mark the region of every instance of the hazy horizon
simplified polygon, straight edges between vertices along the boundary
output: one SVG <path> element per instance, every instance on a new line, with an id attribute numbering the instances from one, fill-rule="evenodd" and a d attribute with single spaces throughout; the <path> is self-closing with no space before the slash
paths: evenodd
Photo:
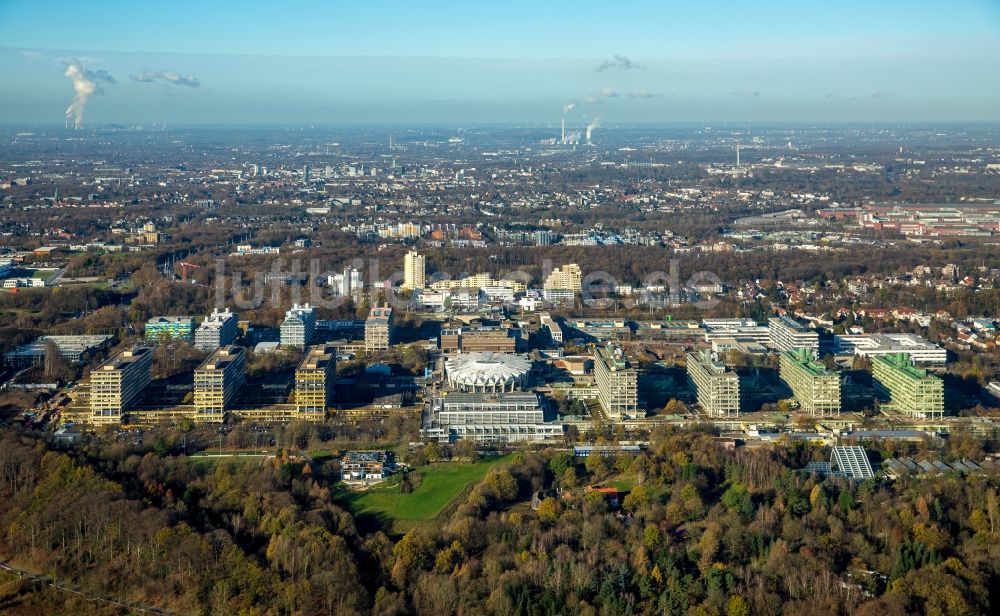
<path id="1" fill-rule="evenodd" d="M 713 2 L 702 6 L 641 2 L 615 8 L 599 3 L 554 4 L 538 7 L 517 1 L 496 9 L 431 2 L 415 6 L 390 2 L 344 7 L 308 2 L 279 7 L 257 2 L 205 7 L 183 1 L 153 8 L 106 1 L 78 16 L 72 3 L 50 1 L 42 11 L 37 4 L 13 1 L 0 6 L 0 66 L 7 77 L 0 85 L 0 118 L 7 123 L 60 123 L 71 103 L 84 124 L 437 124 L 533 124 L 584 123 L 600 116 L 605 125 L 709 123 L 908 124 L 1000 122 L 1000 81 L 995 78 L 1000 52 L 1000 5 L 984 0 L 943 8 L 931 2 L 840 3 L 837 7 L 805 7 L 789 2 L 750 5 Z M 53 20 L 50 16 L 73 12 L 73 20 Z"/>

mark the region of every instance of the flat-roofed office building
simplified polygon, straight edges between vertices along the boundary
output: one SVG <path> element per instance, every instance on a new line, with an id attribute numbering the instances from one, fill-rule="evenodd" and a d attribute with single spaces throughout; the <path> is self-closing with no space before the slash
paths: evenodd
<path id="1" fill-rule="evenodd" d="M 341 274 L 335 274 L 328 277 L 328 285 L 336 296 L 352 296 L 359 297 L 364 289 L 364 282 L 362 273 L 358 268 L 347 266 Z"/>
<path id="2" fill-rule="evenodd" d="M 947 358 L 947 350 L 915 334 L 903 333 L 893 333 L 879 334 L 871 334 L 837 335 L 833 337 L 834 351 L 839 354 L 848 354 L 871 357 L 879 355 L 889 355 L 906 352 L 915 363 L 944 366 Z"/>
<path id="3" fill-rule="evenodd" d="M 576 264 L 568 264 L 561 267 L 557 267 L 552 270 L 546 278 L 543 285 L 544 289 L 563 289 L 571 291 L 575 293 L 580 293 L 582 286 L 582 272 L 580 267 Z"/>
<path id="4" fill-rule="evenodd" d="M 738 375 L 716 359 L 706 350 L 687 353 L 687 374 L 689 382 L 696 392 L 697 401 L 704 412 L 710 416 L 735 417 L 739 415 L 740 407 L 740 385 Z"/>
<path id="5" fill-rule="evenodd" d="M 424 289 L 426 281 L 426 264 L 425 257 L 414 250 L 410 250 L 404 257 L 404 278 L 401 289 L 405 290 Z"/>
<path id="6" fill-rule="evenodd" d="M 916 417 L 927 418 L 944 416 L 944 388 L 942 379 L 924 369 L 916 368 L 911 357 L 904 353 L 872 357 L 872 369 L 875 387 L 882 397 L 890 399 L 889 408 Z"/>
<path id="7" fill-rule="evenodd" d="M 772 317 L 769 321 L 769 341 L 772 347 L 779 351 L 790 351 L 801 348 L 809 349 L 811 351 L 819 351 L 819 340 L 818 333 L 795 320 L 787 316 Z"/>
<path id="8" fill-rule="evenodd" d="M 392 342 L 394 327 L 394 316 L 393 309 L 388 305 L 372 307 L 365 323 L 365 350 L 369 352 L 387 350 Z"/>
<path id="9" fill-rule="evenodd" d="M 770 327 L 759 325 L 753 319 L 739 318 L 720 318 L 718 319 L 703 319 L 702 324 L 705 330 L 704 340 L 709 343 L 723 339 L 751 339 L 760 344 L 768 344 L 770 340 Z"/>
<path id="10" fill-rule="evenodd" d="M 238 317 L 229 310 L 221 311 L 217 308 L 204 319 L 194 333 L 194 346 L 200 350 L 207 352 L 211 352 L 219 348 L 232 344 L 236 339 L 238 334 L 237 325 Z"/>
<path id="11" fill-rule="evenodd" d="M 563 332 L 561 327 L 557 321 L 548 312 L 539 314 L 540 326 L 546 330 L 549 338 L 553 344 L 560 345 L 563 343 Z"/>
<path id="12" fill-rule="evenodd" d="M 120 423 L 125 412 L 134 405 L 151 379 L 152 349 L 145 347 L 136 347 L 121 352 L 90 373 L 90 400 L 93 422 L 99 424 Z"/>
<path id="13" fill-rule="evenodd" d="M 525 392 L 477 393 L 451 392 L 445 395 L 434 399 L 430 411 L 424 418 L 423 432 L 425 436 L 442 441 L 470 438 L 480 442 L 496 442 L 541 441 L 561 437 L 564 431 L 562 423 L 546 422 L 537 394 Z"/>
<path id="14" fill-rule="evenodd" d="M 197 420 L 223 422 L 225 412 L 230 408 L 246 378 L 245 348 L 229 345 L 217 349 L 195 370 L 193 397 Z"/>
<path id="15" fill-rule="evenodd" d="M 13 367 L 25 367 L 42 364 L 47 356 L 52 350 L 68 362 L 75 365 L 83 363 L 86 357 L 90 354 L 105 350 L 110 347 L 114 337 L 106 335 L 48 335 L 43 336 L 28 344 L 19 346 L 14 350 L 7 353 L 4 357 L 5 365 Z"/>
<path id="16" fill-rule="evenodd" d="M 364 482 L 381 480 L 388 476 L 393 471 L 395 464 L 395 454 L 391 451 L 348 451 L 341 460 L 341 476 L 344 481 Z"/>
<path id="17" fill-rule="evenodd" d="M 594 357 L 594 375 L 600 403 L 604 410 L 611 419 L 617 421 L 636 417 L 638 413 L 637 404 L 637 372 L 624 357 L 620 349 L 609 346 L 595 348 Z"/>
<path id="18" fill-rule="evenodd" d="M 439 336 L 439 349 L 445 352 L 456 352 L 461 350 L 461 344 L 462 328 L 441 328 Z"/>
<path id="19" fill-rule="evenodd" d="M 316 309 L 308 304 L 301 305 L 296 304 L 286 312 L 285 318 L 280 327 L 280 346 L 303 349 L 310 343 L 313 337 L 317 318 Z"/>
<path id="20" fill-rule="evenodd" d="M 557 267 L 550 272 L 543 282 L 543 292 L 545 300 L 555 303 L 572 305 L 576 296 L 580 294 L 582 289 L 582 270 L 577 264 L 568 264 L 561 267 Z"/>
<path id="21" fill-rule="evenodd" d="M 480 327 L 466 327 L 461 330 L 460 349 L 463 353 L 479 352 L 515 353 L 517 349 L 517 330 L 503 327 L 496 327 L 482 326 Z"/>
<path id="22" fill-rule="evenodd" d="M 194 319 L 190 316 L 155 316 L 148 320 L 145 325 L 145 340 L 153 342 L 176 339 L 191 340 L 194 332 Z"/>
<path id="23" fill-rule="evenodd" d="M 295 373 L 294 396 L 294 402 L 297 414 L 308 419 L 322 420 L 325 416 L 327 408 L 334 398 L 336 374 L 336 348 L 328 345 L 319 345 L 310 348 L 298 366 Z"/>
<path id="24" fill-rule="evenodd" d="M 798 349 L 794 351 L 786 351 L 781 354 L 779 370 L 780 377 L 790 388 L 801 409 L 815 415 L 824 415 L 839 414 L 841 409 L 841 383 L 839 374 L 828 369 L 822 364 L 815 361 L 812 352 L 806 349 Z"/>

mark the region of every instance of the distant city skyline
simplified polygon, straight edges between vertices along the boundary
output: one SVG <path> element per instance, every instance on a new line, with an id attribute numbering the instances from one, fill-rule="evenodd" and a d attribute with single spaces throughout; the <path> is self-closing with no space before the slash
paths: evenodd
<path id="1" fill-rule="evenodd" d="M 501 8 L 467 4 L 380 2 L 361 4 L 306 2 L 283 4 L 253 2 L 200 5 L 190 2 L 135 6 L 122 2 L 98 2 L 85 8 L 63 1 L 36 3 L 13 0 L 0 4 L 0 68 L 7 78 L 0 83 L 0 121 L 7 123 L 61 123 L 65 115 L 84 124 L 220 123 L 269 124 L 541 123 L 580 126 L 599 116 L 605 124 L 716 122 L 1000 122 L 1000 3 L 983 0 L 950 3 L 889 1 L 872 4 L 855 1 L 813 7 L 791 2 L 628 3 L 507 3 Z"/>

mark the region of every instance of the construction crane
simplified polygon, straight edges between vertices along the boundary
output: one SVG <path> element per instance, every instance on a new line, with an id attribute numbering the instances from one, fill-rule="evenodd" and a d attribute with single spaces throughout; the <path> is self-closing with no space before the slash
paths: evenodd
<path id="1" fill-rule="evenodd" d="M 186 262 L 181 262 L 177 265 L 179 265 L 181 269 L 181 282 L 186 284 L 187 280 L 188 272 L 191 269 L 199 269 L 201 266 Z"/>

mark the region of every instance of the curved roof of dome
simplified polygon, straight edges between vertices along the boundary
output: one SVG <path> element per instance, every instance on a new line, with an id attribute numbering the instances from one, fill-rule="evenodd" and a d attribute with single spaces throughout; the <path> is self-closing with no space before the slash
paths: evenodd
<path id="1" fill-rule="evenodd" d="M 498 383 L 507 383 L 523 378 L 531 368 L 532 362 L 523 356 L 511 354 L 492 352 L 474 352 L 459 355 L 446 361 L 446 371 L 450 378 L 457 382 L 468 385 L 490 385 Z"/>

